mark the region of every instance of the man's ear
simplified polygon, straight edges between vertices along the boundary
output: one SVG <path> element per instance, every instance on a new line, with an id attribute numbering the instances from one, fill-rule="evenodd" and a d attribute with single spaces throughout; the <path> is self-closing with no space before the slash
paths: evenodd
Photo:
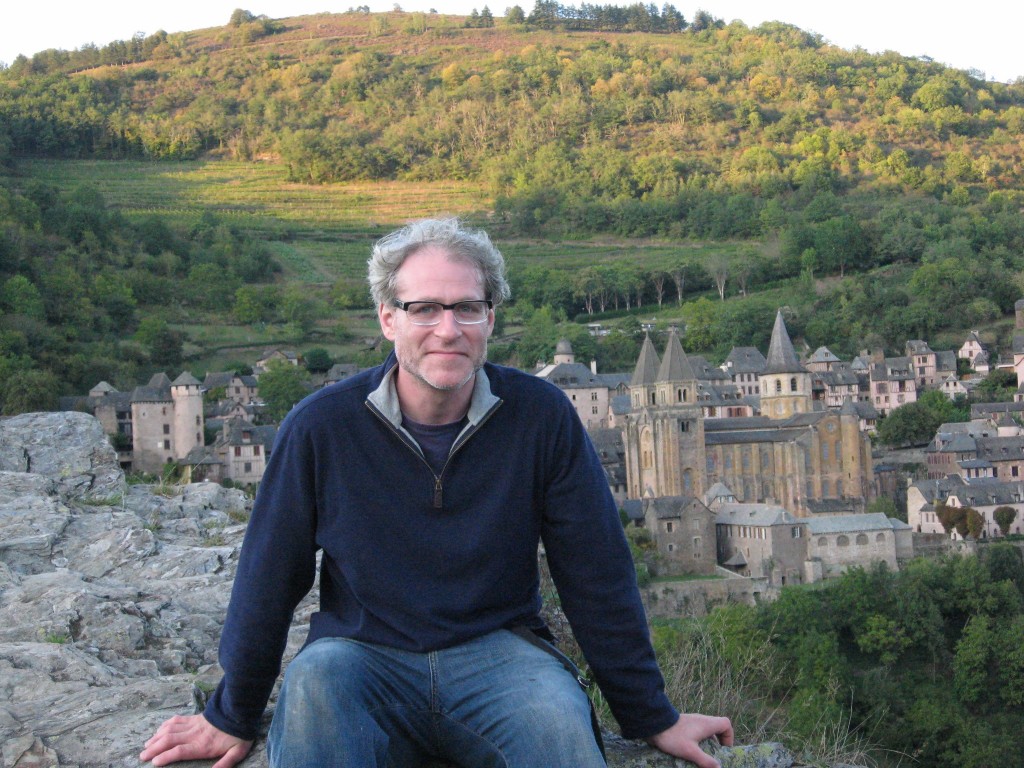
<path id="1" fill-rule="evenodd" d="M 395 334 L 394 325 L 396 317 L 396 309 L 383 301 L 378 307 L 378 317 L 384 337 L 390 341 L 395 341 Z"/>

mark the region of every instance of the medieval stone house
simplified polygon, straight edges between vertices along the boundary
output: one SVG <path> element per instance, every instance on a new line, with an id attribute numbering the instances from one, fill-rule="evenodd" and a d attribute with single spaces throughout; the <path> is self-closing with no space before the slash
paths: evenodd
<path id="1" fill-rule="evenodd" d="M 133 469 L 154 474 L 160 473 L 165 465 L 184 459 L 193 448 L 204 445 L 203 401 L 200 382 L 185 371 L 173 383 L 165 373 L 155 374 L 148 383 L 133 390 L 130 397 L 131 407 L 133 457 L 132 462 Z"/>

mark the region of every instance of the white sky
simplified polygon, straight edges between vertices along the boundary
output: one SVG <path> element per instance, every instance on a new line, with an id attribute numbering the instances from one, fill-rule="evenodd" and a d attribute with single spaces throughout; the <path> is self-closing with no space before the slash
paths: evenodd
<path id="1" fill-rule="evenodd" d="M 1020 55 L 1019 31 L 1024 27 L 1024 4 L 1006 0 L 977 0 L 969 5 L 949 0 L 864 0 L 836 3 L 825 0 L 704 0 L 696 4 L 687 0 L 673 3 L 689 21 L 701 7 L 727 22 L 736 18 L 753 27 L 767 20 L 780 20 L 820 34 L 828 41 L 844 48 L 861 47 L 871 52 L 894 50 L 909 56 L 927 56 L 956 68 L 982 70 L 990 80 L 1009 82 L 1024 75 L 1024 56 Z M 72 50 L 90 42 L 100 46 L 141 32 L 148 35 L 162 28 L 169 33 L 225 25 L 235 7 L 276 18 L 323 12 L 342 12 L 356 5 L 367 5 L 374 11 L 392 10 L 395 0 L 344 0 L 338 4 L 323 0 L 172 0 L 168 2 L 145 0 L 42 0 L 23 0 L 7 5 L 0 28 L 0 62 L 10 63 L 19 54 L 29 55 L 48 48 Z M 487 5 L 495 15 L 502 15 L 505 8 L 518 3 L 528 14 L 535 4 L 529 0 L 397 0 L 404 11 L 426 11 L 433 8 L 442 13 L 464 14 Z M 628 5 L 636 0 L 621 0 L 617 4 Z M 579 7 L 580 0 L 563 3 Z M 654 0 L 659 8 L 664 0 Z"/>

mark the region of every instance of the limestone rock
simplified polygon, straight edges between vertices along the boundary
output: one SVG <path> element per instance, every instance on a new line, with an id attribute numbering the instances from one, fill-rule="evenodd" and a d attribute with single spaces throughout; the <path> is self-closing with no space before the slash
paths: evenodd
<path id="1" fill-rule="evenodd" d="M 38 474 L 50 478 L 57 483 L 61 495 L 67 498 L 101 498 L 114 496 L 123 492 L 125 480 L 114 449 L 106 437 L 99 422 L 91 415 L 75 412 L 45 413 L 22 414 L 0 421 L 0 470 Z"/>

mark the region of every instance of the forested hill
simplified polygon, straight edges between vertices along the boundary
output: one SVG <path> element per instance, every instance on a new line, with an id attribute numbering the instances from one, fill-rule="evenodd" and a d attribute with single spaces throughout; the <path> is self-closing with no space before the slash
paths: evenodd
<path id="1" fill-rule="evenodd" d="M 92 187 L 53 189 L 31 178 L 28 160 L 107 159 L 170 165 L 185 160 L 252 162 L 286 169 L 291 183 L 324 190 L 382 180 L 394 185 L 462 184 L 487 202 L 459 213 L 488 216 L 489 226 L 507 243 L 539 238 L 642 244 L 648 248 L 614 246 L 571 271 L 509 249 L 515 293 L 524 308 L 552 307 L 548 319 L 670 301 L 687 325 L 686 347 L 718 360 L 731 345 L 765 342 L 776 308 L 787 304 L 793 337 L 846 355 L 869 344 L 900 351 L 908 337 L 943 343 L 970 328 L 989 329 L 988 341 L 1005 342 L 1006 320 L 1023 286 L 1024 83 L 1000 84 L 926 60 L 843 50 L 787 24 L 725 24 L 704 13 L 688 20 L 669 6 L 566 6 L 540 1 L 527 13 L 515 6 L 505 18 L 358 11 L 273 20 L 239 9 L 220 28 L 136 38 L 73 51 L 44 51 L 0 70 L 0 165 L 12 173 L 0 188 L 0 401 L 11 371 L 50 372 L 50 389 L 81 391 L 105 377 L 128 382 L 152 365 L 176 365 L 182 337 L 204 312 L 220 312 L 224 322 L 285 323 L 285 293 L 270 290 L 281 278 L 280 247 L 208 216 L 188 228 L 164 213 L 123 215 Z M 553 343 L 549 331 L 539 345 L 511 338 L 503 350 L 512 362 L 533 360 Z M 127 356 L 118 338 L 144 331 L 147 342 Z M 361 235 L 394 223 L 367 217 Z M 511 317 L 531 329 L 526 308 Z M 292 283 L 306 278 L 284 263 Z M 29 378 L 28 395 L 47 389 Z"/>
<path id="2" fill-rule="evenodd" d="M 241 158 L 271 155 L 285 159 L 296 181 L 324 182 L 357 179 L 484 179 L 497 194 L 519 197 L 550 190 L 581 200 L 670 199 L 684 190 L 726 190 L 771 198 L 807 184 L 951 194 L 963 202 L 980 199 L 993 189 L 1019 189 L 1024 183 L 1019 137 L 1024 123 L 1024 84 L 989 83 L 926 60 L 842 50 L 792 26 L 772 22 L 752 29 L 736 21 L 728 26 L 705 15 L 691 24 L 667 4 L 662 11 L 638 5 L 606 21 L 594 5 L 576 9 L 542 2 L 520 23 L 486 18 L 491 27 L 467 27 L 473 19 L 420 13 L 351 13 L 272 20 L 237 10 L 225 27 L 172 35 L 164 33 L 72 52 L 48 51 L 17 60 L 0 74 L 0 121 L 12 156 L 184 159 L 214 152 Z M 582 220 L 573 225 L 591 230 L 605 222 Z"/>

